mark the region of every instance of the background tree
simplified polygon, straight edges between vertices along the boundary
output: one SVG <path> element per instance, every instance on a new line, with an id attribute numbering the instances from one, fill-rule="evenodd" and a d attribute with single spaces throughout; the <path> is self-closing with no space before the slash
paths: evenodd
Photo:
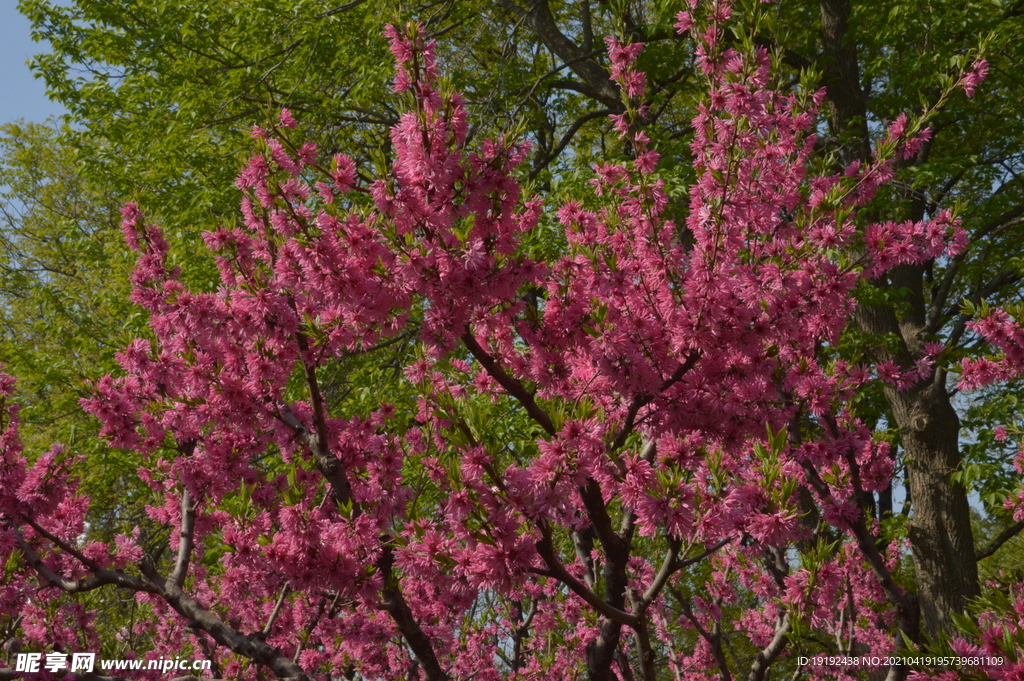
<path id="1" fill-rule="evenodd" d="M 133 260 L 120 244 L 120 199 L 91 185 L 80 173 L 74 150 L 63 140 L 58 129 L 50 124 L 16 123 L 0 127 L 0 161 L 5 185 L 0 195 L 3 222 L 0 226 L 0 356 L 6 368 L 20 376 L 20 399 L 26 447 L 44 449 L 57 440 L 86 451 L 96 475 L 88 490 L 105 513 L 96 515 L 97 522 L 124 501 L 134 482 L 123 474 L 139 464 L 100 444 L 97 423 L 82 413 L 79 400 L 92 394 L 88 385 L 117 367 L 114 356 L 128 340 L 146 329 L 143 318 L 128 299 Z"/>

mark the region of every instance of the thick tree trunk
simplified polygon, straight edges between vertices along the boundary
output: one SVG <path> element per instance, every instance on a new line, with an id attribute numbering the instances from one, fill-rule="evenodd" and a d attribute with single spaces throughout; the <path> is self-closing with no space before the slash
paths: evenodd
<path id="1" fill-rule="evenodd" d="M 822 67 L 829 111 L 829 123 L 832 134 L 841 141 L 840 160 L 844 165 L 856 159 L 865 160 L 871 155 L 868 136 L 866 99 L 861 86 L 856 44 L 848 35 L 851 10 L 851 0 L 820 0 L 822 31 Z"/>
<path id="2" fill-rule="evenodd" d="M 922 631 L 930 635 L 949 627 L 953 613 L 962 612 L 968 600 L 980 593 L 966 490 L 950 478 L 962 463 L 959 450 L 959 420 L 946 388 L 946 373 L 940 371 L 930 380 L 903 392 L 892 388 L 885 392 L 895 421 L 900 429 L 907 464 L 908 490 L 912 503 L 910 534 L 918 586 Z M 861 86 L 855 40 L 848 34 L 852 0 L 820 0 L 822 27 L 822 53 L 824 77 L 828 98 L 831 130 L 841 141 L 840 162 L 869 159 L 870 149 L 867 128 L 867 101 Z M 900 339 L 899 348 L 878 348 L 875 361 L 895 360 L 905 371 L 913 367 L 915 360 L 923 356 L 926 320 L 922 267 L 900 267 L 889 275 L 893 288 L 909 290 L 908 307 L 898 318 L 893 306 L 858 308 L 857 321 L 863 330 L 878 337 L 893 335 Z M 923 216 L 923 206 L 914 206 L 915 220 Z"/>
<path id="3" fill-rule="evenodd" d="M 950 626 L 952 613 L 963 612 L 968 600 L 979 595 L 978 573 L 966 490 L 951 480 L 951 474 L 959 468 L 961 461 L 958 442 L 960 420 L 951 404 L 943 381 L 935 381 L 920 390 L 890 392 L 889 401 L 900 430 L 907 463 L 908 487 L 912 508 L 909 532 L 919 593 L 923 632 L 931 636 Z"/>
<path id="4" fill-rule="evenodd" d="M 908 492 L 911 503 L 910 537 L 917 580 L 923 632 L 930 636 L 950 626 L 952 614 L 963 611 L 968 600 L 980 593 L 966 490 L 950 478 L 960 466 L 959 435 L 960 421 L 947 392 L 945 371 L 938 371 L 931 379 L 906 390 L 887 387 L 886 394 L 896 424 L 899 428 L 907 464 Z M 878 361 L 894 360 L 905 370 L 913 366 L 913 361 L 923 355 L 924 334 L 923 271 L 922 267 L 900 267 L 891 274 L 892 286 L 909 291 L 909 307 L 898 320 L 892 307 L 860 306 L 856 317 L 862 329 L 876 336 L 893 335 L 900 339 L 899 347 L 878 349 Z"/>

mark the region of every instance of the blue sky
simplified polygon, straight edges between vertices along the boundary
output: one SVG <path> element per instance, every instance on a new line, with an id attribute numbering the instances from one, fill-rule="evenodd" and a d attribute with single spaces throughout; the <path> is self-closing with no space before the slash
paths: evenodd
<path id="1" fill-rule="evenodd" d="M 44 82 L 34 78 L 25 63 L 34 54 L 47 51 L 45 45 L 33 42 L 29 34 L 30 24 L 17 10 L 17 0 L 0 0 L 0 124 L 20 118 L 40 122 L 51 116 L 59 115 L 65 112 L 62 106 L 46 98 Z"/>

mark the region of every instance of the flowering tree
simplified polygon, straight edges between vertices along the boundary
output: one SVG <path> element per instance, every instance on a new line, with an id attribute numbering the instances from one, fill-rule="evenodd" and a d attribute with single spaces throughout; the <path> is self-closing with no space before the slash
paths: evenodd
<path id="1" fill-rule="evenodd" d="M 774 88 L 768 55 L 748 38 L 743 51 L 723 42 L 730 3 L 718 0 L 679 14 L 678 29 L 695 33 L 707 95 L 693 122 L 696 175 L 685 226 L 665 219 L 669 198 L 657 174 L 658 152 L 643 130 L 645 76 L 633 66 L 642 45 L 608 41 L 609 56 L 625 105 L 614 121 L 632 159 L 596 167 L 592 194 L 551 210 L 522 195 L 514 172 L 529 150 L 506 138 L 467 147 L 468 124 L 460 97 L 440 82 L 432 48 L 415 26 L 387 29 L 398 68 L 394 87 L 413 104 L 391 133 L 396 158 L 389 175 L 367 183 L 343 154 L 321 165 L 314 148 L 289 139 L 295 121 L 286 110 L 273 130 L 254 129 L 259 150 L 240 175 L 242 223 L 205 235 L 221 274 L 217 292 L 190 291 L 170 262 L 167 241 L 133 204 L 124 209 L 125 237 L 140 255 L 132 299 L 149 313 L 153 339 L 139 339 L 118 356 L 124 374 L 102 380 L 85 404 L 114 446 L 139 452 L 148 462 L 138 473 L 155 494 L 147 524 L 109 544 L 91 540 L 86 522 L 89 502 L 72 477 L 75 458 L 58 447 L 30 463 L 18 447 L 16 406 L 5 404 L 0 457 L 0 556 L 7 564 L 0 611 L 33 647 L 97 649 L 95 613 L 73 595 L 113 588 L 131 593 L 142 615 L 124 635 L 149 637 L 152 657 L 199 653 L 212 660 L 215 676 L 261 678 L 264 668 L 280 678 L 559 679 L 766 678 L 775 664 L 793 670 L 797 652 L 891 653 L 920 636 L 917 604 L 894 575 L 900 554 L 864 510 L 865 497 L 889 484 L 893 460 L 850 407 L 857 388 L 874 379 L 904 389 L 931 375 L 927 358 L 910 369 L 889 363 L 874 373 L 844 359 L 838 348 L 855 306 L 853 287 L 890 269 L 956 255 L 965 243 L 956 219 L 944 213 L 929 221 L 859 226 L 855 213 L 892 174 L 893 160 L 915 154 L 929 132 L 902 116 L 892 125 L 870 162 L 854 162 L 837 175 L 812 173 L 815 115 L 823 94 Z M 416 336 L 417 356 L 401 368 L 405 387 L 360 415 L 341 418 L 321 382 L 337 358 Z M 850 670 L 807 668 L 812 677 L 846 676 Z M 960 81 L 973 88 L 977 70 Z"/>

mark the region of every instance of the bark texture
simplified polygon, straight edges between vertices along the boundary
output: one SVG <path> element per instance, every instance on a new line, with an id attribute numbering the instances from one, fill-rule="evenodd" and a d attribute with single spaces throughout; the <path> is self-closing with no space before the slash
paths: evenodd
<path id="1" fill-rule="evenodd" d="M 931 636 L 950 625 L 952 614 L 962 612 L 969 599 L 979 595 L 978 573 L 966 490 L 950 478 L 961 465 L 959 445 L 959 418 L 951 403 L 944 371 L 938 371 L 931 380 L 905 390 L 888 387 L 886 393 L 893 417 L 900 430 L 907 466 L 908 493 L 912 509 L 909 529 L 918 587 L 923 632 Z M 878 350 L 878 360 L 894 360 L 903 367 L 912 366 L 913 360 L 922 355 L 925 338 L 925 309 L 922 289 L 923 271 L 922 267 L 900 267 L 892 275 L 892 286 L 909 291 L 909 307 L 899 319 L 891 306 L 862 306 L 858 311 L 858 321 L 863 329 L 874 335 L 894 335 L 901 340 L 898 347 Z"/>
<path id="2" fill-rule="evenodd" d="M 909 529 L 919 592 L 923 630 L 931 636 L 951 625 L 951 614 L 963 612 L 969 599 L 980 595 L 968 501 L 965 489 L 950 479 L 961 463 L 958 438 L 959 420 L 942 381 L 929 384 L 925 389 L 893 394 L 889 400 L 900 428 L 907 461 L 908 491 L 913 504 L 912 520 Z"/>

